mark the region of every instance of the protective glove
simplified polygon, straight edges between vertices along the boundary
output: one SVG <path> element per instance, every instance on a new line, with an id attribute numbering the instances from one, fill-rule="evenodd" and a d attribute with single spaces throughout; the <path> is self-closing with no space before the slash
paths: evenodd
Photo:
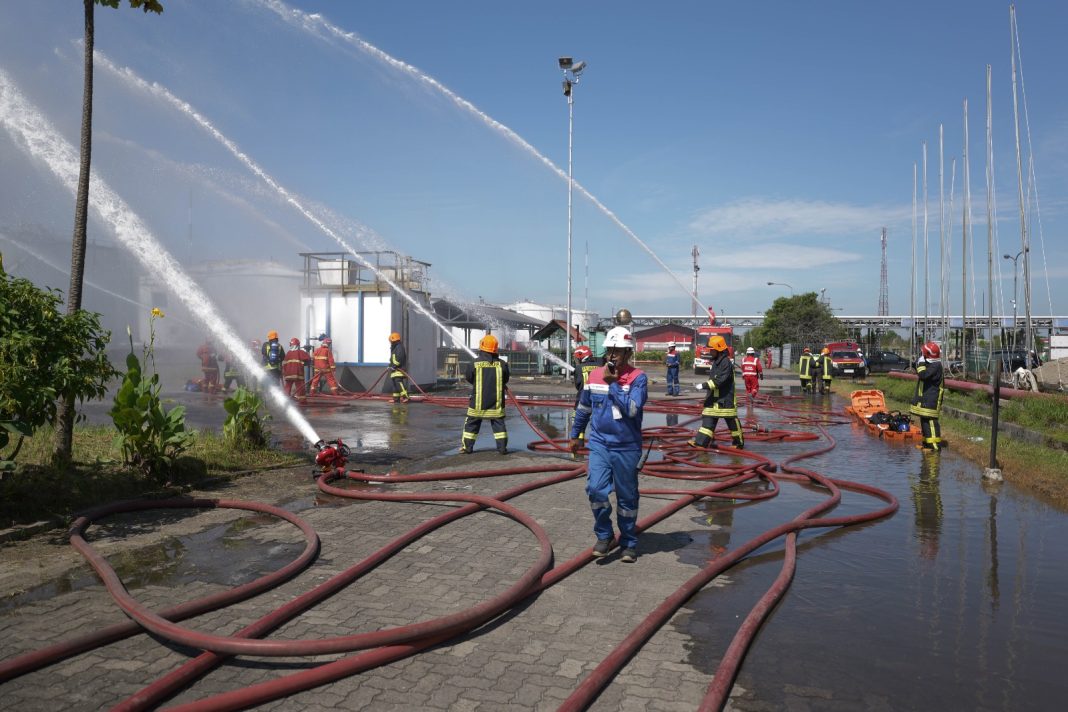
<path id="1" fill-rule="evenodd" d="M 569 444 L 569 451 L 573 454 L 577 454 L 581 449 L 583 444 L 583 440 L 579 438 L 571 438 Z"/>
<path id="2" fill-rule="evenodd" d="M 701 383 L 696 385 L 695 390 L 699 392 L 705 390 L 705 383 Z"/>
<path id="3" fill-rule="evenodd" d="M 762 372 L 759 377 L 759 380 L 764 380 L 764 375 Z"/>

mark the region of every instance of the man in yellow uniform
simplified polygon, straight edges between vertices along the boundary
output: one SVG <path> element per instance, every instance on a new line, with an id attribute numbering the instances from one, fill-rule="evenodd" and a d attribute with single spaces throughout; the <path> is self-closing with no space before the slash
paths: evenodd
<path id="1" fill-rule="evenodd" d="M 801 384 L 801 388 L 802 392 L 812 392 L 812 366 L 813 358 L 810 348 L 805 347 L 799 361 L 799 376 Z"/>

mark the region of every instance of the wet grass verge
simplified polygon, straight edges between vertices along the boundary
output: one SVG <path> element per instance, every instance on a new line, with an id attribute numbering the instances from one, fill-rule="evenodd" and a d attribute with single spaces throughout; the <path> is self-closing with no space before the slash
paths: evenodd
<path id="1" fill-rule="evenodd" d="M 1068 510 L 1068 451 L 1024 440 L 999 431 L 997 459 L 1006 480 L 1031 491 L 1061 509 Z M 999 415 L 999 423 L 1020 426 L 1059 443 L 1068 443 L 1063 424 L 1068 421 L 1068 402 L 1042 398 L 1003 402 Z M 984 466 L 989 464 L 991 427 L 943 412 L 941 423 L 950 448 L 970 460 Z M 915 386 L 915 382 L 876 376 L 872 378 L 874 388 L 883 391 L 889 409 L 907 411 Z M 947 408 L 989 417 L 992 409 L 991 397 L 984 393 L 959 393 L 947 391 L 943 403 Z M 836 390 L 846 397 L 858 387 L 848 383 L 835 383 Z"/>
<path id="2" fill-rule="evenodd" d="M 308 464 L 310 457 L 270 448 L 248 449 L 235 448 L 211 431 L 197 431 L 193 445 L 175 464 L 165 485 L 123 465 L 121 449 L 115 429 L 101 426 L 78 426 L 74 433 L 72 466 L 66 470 L 57 470 L 49 464 L 52 445 L 52 430 L 46 428 L 26 440 L 19 455 L 17 470 L 3 474 L 0 480 L 0 529 L 40 521 L 66 522 L 74 512 L 115 500 L 149 496 L 170 496 L 263 470 Z"/>

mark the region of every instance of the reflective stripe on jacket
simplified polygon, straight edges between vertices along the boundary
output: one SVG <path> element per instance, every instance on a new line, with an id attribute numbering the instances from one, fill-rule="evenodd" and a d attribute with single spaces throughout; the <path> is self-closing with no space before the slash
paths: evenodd
<path id="1" fill-rule="evenodd" d="M 333 354 L 328 346 L 319 346 L 313 353 L 313 364 L 316 371 L 333 371 L 335 367 Z"/>
<path id="2" fill-rule="evenodd" d="M 935 418 L 939 417 L 944 393 L 944 371 L 940 360 L 926 360 L 921 358 L 916 365 L 917 376 L 916 389 L 909 409 L 910 413 L 920 416 Z"/>
<path id="3" fill-rule="evenodd" d="M 812 378 L 812 354 L 804 354 L 800 357 L 799 364 L 799 375 L 802 380 L 807 380 Z"/>
<path id="4" fill-rule="evenodd" d="M 507 363 L 501 361 L 494 355 L 481 352 L 479 356 L 468 368 L 465 375 L 466 380 L 474 386 L 467 413 L 469 417 L 488 418 L 504 418 L 504 389 L 510 375 Z"/>
<path id="5" fill-rule="evenodd" d="M 610 384 L 604 382 L 604 369 L 596 366 L 590 374 L 588 382 L 580 394 L 570 434 L 571 439 L 578 438 L 590 424 L 586 439 L 590 446 L 625 451 L 640 451 L 642 447 L 642 429 L 643 410 L 647 397 L 647 377 L 644 372 L 628 365 L 619 370 L 617 380 Z"/>
<path id="6" fill-rule="evenodd" d="M 737 416 L 734 379 L 734 366 L 725 351 L 717 358 L 710 368 L 709 380 L 700 387 L 709 391 L 704 401 L 703 416 L 724 417 L 733 417 Z"/>

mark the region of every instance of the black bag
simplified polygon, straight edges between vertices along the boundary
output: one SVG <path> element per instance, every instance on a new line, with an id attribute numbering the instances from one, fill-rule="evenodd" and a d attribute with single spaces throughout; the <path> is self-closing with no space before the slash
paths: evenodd
<path id="1" fill-rule="evenodd" d="M 890 421 L 890 414 L 885 412 L 877 412 L 869 416 L 869 422 L 877 425 L 884 424 L 888 424 Z"/>
<path id="2" fill-rule="evenodd" d="M 888 423 L 891 430 L 899 432 L 908 432 L 911 427 L 911 419 L 909 415 L 895 411 L 895 412 L 891 414 Z"/>

